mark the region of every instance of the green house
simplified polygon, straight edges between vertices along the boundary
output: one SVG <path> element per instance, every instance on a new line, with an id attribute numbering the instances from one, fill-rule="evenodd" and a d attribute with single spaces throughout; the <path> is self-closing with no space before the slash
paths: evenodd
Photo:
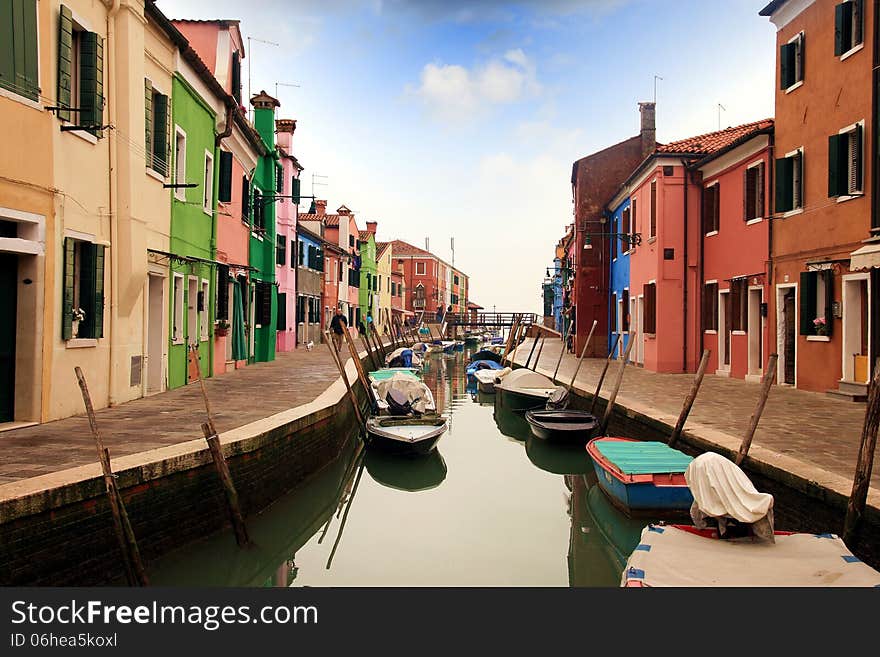
<path id="1" fill-rule="evenodd" d="M 361 317 L 366 327 L 370 330 L 370 324 L 367 318 L 372 317 L 374 321 L 378 321 L 377 313 L 379 296 L 378 283 L 375 235 L 370 231 L 359 231 L 360 273 L 359 304 Z"/>

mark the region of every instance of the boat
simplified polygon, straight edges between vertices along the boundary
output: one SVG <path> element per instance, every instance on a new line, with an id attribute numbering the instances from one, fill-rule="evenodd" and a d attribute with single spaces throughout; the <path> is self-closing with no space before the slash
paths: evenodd
<path id="1" fill-rule="evenodd" d="M 385 367 L 421 368 L 423 364 L 423 359 L 421 354 L 410 348 L 397 348 L 385 356 Z"/>
<path id="2" fill-rule="evenodd" d="M 455 352 L 457 343 L 454 341 L 441 341 L 441 348 L 444 354 L 451 354 Z"/>
<path id="3" fill-rule="evenodd" d="M 417 415 L 436 411 L 435 399 L 429 387 L 419 378 L 419 374 L 411 371 L 394 371 L 389 377 L 383 374 L 388 370 L 380 370 L 369 374 L 377 374 L 380 378 L 374 378 L 371 383 L 380 415 L 393 415 L 400 416 Z"/>
<path id="4" fill-rule="evenodd" d="M 693 458 L 661 442 L 637 440 L 619 437 L 598 437 L 588 441 L 586 449 L 593 462 L 599 485 L 613 503 L 630 515 L 650 514 L 655 517 L 686 514 L 693 502 L 693 496 L 683 474 Z"/>
<path id="5" fill-rule="evenodd" d="M 375 481 L 391 489 L 410 492 L 418 492 L 432 489 L 438 486 L 445 480 L 447 473 L 447 467 L 443 458 L 438 449 L 432 450 L 424 456 L 402 460 L 395 455 L 381 450 L 367 449 L 364 461 L 366 470 Z"/>
<path id="6" fill-rule="evenodd" d="M 468 380 L 473 380 L 477 371 L 483 370 L 498 371 L 505 368 L 498 362 L 490 360 L 476 360 L 468 364 L 465 370 Z"/>
<path id="7" fill-rule="evenodd" d="M 476 346 L 480 344 L 482 340 L 482 336 L 478 335 L 467 335 L 464 339 L 465 345 L 472 346 Z"/>
<path id="8" fill-rule="evenodd" d="M 456 342 L 455 340 L 455 348 L 454 346 L 455 351 L 459 352 L 463 352 L 465 347 L 465 342 L 461 340 L 457 340 Z"/>
<path id="9" fill-rule="evenodd" d="M 366 428 L 370 447 L 384 450 L 391 453 L 422 455 L 427 454 L 436 448 L 437 442 L 448 427 L 447 419 L 435 413 L 414 417 L 388 416 L 373 416 L 366 421 Z"/>
<path id="10" fill-rule="evenodd" d="M 470 355 L 469 362 L 474 362 L 480 360 L 488 360 L 500 363 L 501 361 L 501 355 L 495 351 L 487 349 L 482 349 Z"/>
<path id="11" fill-rule="evenodd" d="M 554 383 L 546 376 L 525 368 L 521 368 L 513 371 L 502 378 L 500 384 L 496 384 L 496 391 L 503 407 L 514 412 L 521 413 L 530 410 L 544 408 L 548 399 L 555 389 Z"/>
<path id="12" fill-rule="evenodd" d="M 576 410 L 534 410 L 527 411 L 525 416 L 530 426 L 532 435 L 539 439 L 553 442 L 585 445 L 594 435 L 599 428 L 599 420 L 593 415 L 586 411 Z"/>
<path id="13" fill-rule="evenodd" d="M 369 372 L 368 375 L 371 381 L 377 383 L 391 378 L 396 374 L 403 373 L 401 374 L 409 375 L 421 381 L 422 375 L 421 370 L 417 368 L 403 368 L 385 368 Z"/>
<path id="14" fill-rule="evenodd" d="M 498 370 L 488 369 L 478 370 L 474 373 L 474 378 L 476 379 L 477 385 L 479 391 L 488 394 L 495 394 L 497 385 L 500 384 L 501 379 L 512 371 L 509 367 Z"/>
<path id="15" fill-rule="evenodd" d="M 504 338 L 499 336 L 495 336 L 495 337 L 490 338 L 490 344 L 495 345 L 503 345 L 504 343 Z"/>

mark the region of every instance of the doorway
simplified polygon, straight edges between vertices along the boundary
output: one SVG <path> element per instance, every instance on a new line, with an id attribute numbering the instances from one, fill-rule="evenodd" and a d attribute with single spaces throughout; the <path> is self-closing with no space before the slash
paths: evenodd
<path id="1" fill-rule="evenodd" d="M 748 299 L 748 373 L 754 375 L 761 375 L 763 368 L 763 321 L 761 313 L 761 305 L 763 301 L 763 292 L 761 287 L 749 288 Z"/>
<path id="2" fill-rule="evenodd" d="M 731 336 L 732 328 L 731 305 L 731 295 L 729 290 L 723 290 L 719 292 L 720 298 L 718 306 L 719 308 L 719 326 L 721 333 L 719 341 L 719 371 L 724 372 L 729 372 L 731 359 L 730 353 L 731 349 Z"/>
<path id="3" fill-rule="evenodd" d="M 843 277 L 843 336 L 842 363 L 843 381 L 864 384 L 868 383 L 870 368 L 868 367 L 870 326 L 869 310 L 871 303 L 870 295 L 869 274 L 859 274 Z"/>
<path id="4" fill-rule="evenodd" d="M 148 330 L 147 353 L 147 395 L 162 392 L 164 388 L 165 357 L 164 350 L 165 341 L 163 328 L 165 325 L 164 276 L 150 273 L 149 277 L 148 298 Z"/>
<path id="5" fill-rule="evenodd" d="M 796 285 L 777 286 L 777 347 L 781 362 L 777 376 L 777 382 L 783 384 L 796 385 L 796 342 L 797 320 Z"/>
<path id="6" fill-rule="evenodd" d="M 645 349 L 644 328 L 644 296 L 639 295 L 636 300 L 635 308 L 636 316 L 636 325 L 637 329 L 636 344 L 633 348 L 636 352 L 636 364 L 644 366 Z"/>
<path id="7" fill-rule="evenodd" d="M 14 420 L 15 400 L 15 360 L 16 352 L 18 256 L 10 253 L 0 253 L 0 306 L 3 310 L 0 320 L 0 422 L 10 422 Z"/>
<path id="8" fill-rule="evenodd" d="M 187 335 L 186 342 L 187 348 L 194 346 L 198 347 L 199 341 L 198 311 L 197 306 L 199 280 L 195 277 L 189 277 L 188 282 L 186 307 L 187 309 Z M 185 369 L 187 373 L 187 384 L 197 380 L 198 373 L 189 366 L 189 357 L 187 351 Z"/>

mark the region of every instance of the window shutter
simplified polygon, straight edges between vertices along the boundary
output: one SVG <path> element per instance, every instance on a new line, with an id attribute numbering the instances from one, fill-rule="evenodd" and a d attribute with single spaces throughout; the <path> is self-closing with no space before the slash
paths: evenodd
<path id="1" fill-rule="evenodd" d="M 149 79 L 144 79 L 144 86 L 145 132 L 145 167 L 152 167 L 153 163 L 153 130 L 152 126 L 153 118 L 153 98 L 152 85 Z"/>
<path id="2" fill-rule="evenodd" d="M 815 317 L 817 285 L 816 274 L 812 272 L 801 272 L 800 277 L 801 296 L 800 315 L 800 335 L 812 335 L 815 333 L 813 325 L 813 320 Z"/>
<path id="3" fill-rule="evenodd" d="M 65 238 L 63 245 L 63 287 L 62 310 L 62 339 L 67 340 L 72 339 L 72 319 L 74 288 L 74 279 L 75 265 L 74 261 L 75 253 L 75 241 L 70 238 Z"/>
<path id="4" fill-rule="evenodd" d="M 706 187 L 703 189 L 702 202 L 702 225 L 703 233 L 705 234 L 711 231 L 710 224 L 711 226 L 710 216 L 712 211 L 713 205 L 712 199 L 714 187 Z"/>
<path id="5" fill-rule="evenodd" d="M 17 92 L 15 59 L 13 52 L 14 22 L 14 4 L 9 2 L 2 2 L 0 6 L 0 44 L 3 44 L 3 56 L 0 56 L 0 86 Z M 59 104 L 62 104 L 59 95 Z"/>
<path id="6" fill-rule="evenodd" d="M 216 319 L 229 319 L 229 267 L 224 265 L 219 265 L 217 269 L 217 298 L 215 312 Z"/>
<path id="7" fill-rule="evenodd" d="M 103 338 L 104 286 L 105 247 L 101 245 L 94 245 L 94 286 L 93 311 L 94 323 L 92 336 L 96 338 Z"/>
<path id="8" fill-rule="evenodd" d="M 153 169 L 165 177 L 169 174 L 168 157 L 169 149 L 168 145 L 169 123 L 170 115 L 168 111 L 168 97 L 162 94 L 155 94 L 155 105 L 153 109 L 155 115 L 154 119 L 155 128 L 153 136 L 153 146 L 152 150 L 153 164 Z"/>
<path id="9" fill-rule="evenodd" d="M 83 32 L 81 41 L 80 64 L 80 125 L 88 125 L 101 126 L 103 122 L 103 109 L 104 105 L 103 88 L 103 38 L 93 32 Z M 100 138 L 103 134 L 102 129 L 96 128 L 89 131 L 94 135 Z"/>
<path id="10" fill-rule="evenodd" d="M 643 290 L 645 302 L 645 308 L 644 331 L 646 333 L 652 334 L 656 333 L 656 284 L 645 284 Z"/>
<path id="11" fill-rule="evenodd" d="M 838 134 L 829 136 L 828 185 L 828 196 L 833 197 L 847 194 L 848 188 L 847 163 L 848 157 L 848 142 L 849 138 L 848 134 Z"/>
<path id="12" fill-rule="evenodd" d="M 271 307 L 272 295 L 274 287 L 271 283 L 261 282 L 258 285 L 257 293 L 260 297 L 260 301 L 261 305 L 259 309 L 258 323 L 262 326 L 271 326 Z"/>
<path id="13" fill-rule="evenodd" d="M 284 265 L 286 262 L 286 238 L 280 234 L 276 236 L 276 265 Z"/>
<path id="14" fill-rule="evenodd" d="M 851 46 L 853 47 L 863 42 L 863 0 L 855 0 L 851 3 L 852 25 Z"/>
<path id="15" fill-rule="evenodd" d="M 66 5 L 60 5 L 58 59 L 57 105 L 70 108 L 72 96 L 71 90 L 72 78 L 71 72 L 72 60 L 72 12 Z M 71 121 L 71 111 L 67 110 L 58 110 L 57 117 L 67 121 Z"/>
<path id="16" fill-rule="evenodd" d="M 231 89 L 231 92 L 233 96 L 240 105 L 241 102 L 241 71 L 240 56 L 238 52 L 234 51 L 232 55 Z"/>
<path id="17" fill-rule="evenodd" d="M 832 270 L 827 270 L 820 273 L 824 278 L 824 285 L 825 295 L 823 312 L 826 322 L 826 331 L 828 336 L 832 335 L 834 321 L 832 307 L 834 299 L 834 279 Z"/>
<path id="18" fill-rule="evenodd" d="M 652 237 L 656 236 L 657 201 L 657 190 L 656 181 L 651 183 L 650 190 L 650 236 Z"/>
<path id="19" fill-rule="evenodd" d="M 794 50 L 794 62 L 793 71 L 795 75 L 793 82 L 794 83 L 801 81 L 805 79 L 805 37 L 804 33 L 800 33 L 796 42 L 793 42 L 797 45 Z"/>
<path id="20" fill-rule="evenodd" d="M 286 314 L 286 293 L 279 293 L 277 297 L 278 302 L 278 306 L 276 324 L 276 330 L 283 331 L 287 329 Z"/>
<path id="21" fill-rule="evenodd" d="M 242 199 L 241 203 L 242 209 L 242 220 L 246 223 L 250 223 L 250 186 L 247 177 L 243 176 L 242 179 Z"/>
<path id="22" fill-rule="evenodd" d="M 787 212 L 793 209 L 793 158 L 780 158 L 776 160 L 776 181 L 775 210 L 778 212 Z"/>
<path id="23" fill-rule="evenodd" d="M 293 177 L 291 181 L 291 193 L 293 197 L 293 203 L 298 205 L 300 203 L 301 183 L 300 178 Z"/>
<path id="24" fill-rule="evenodd" d="M 231 152 L 221 150 L 219 160 L 219 174 L 218 197 L 218 202 L 231 203 L 231 193 L 233 156 Z"/>
<path id="25" fill-rule="evenodd" d="M 324 254 L 322 248 L 316 249 L 317 261 L 317 269 L 322 272 L 324 271 Z"/>
<path id="26" fill-rule="evenodd" d="M 20 4 L 22 12 L 21 18 L 23 26 L 23 32 L 24 42 L 22 48 L 23 61 L 16 68 L 18 73 L 23 77 L 24 95 L 32 100 L 38 101 L 40 90 L 38 83 L 39 78 L 38 69 L 37 13 L 36 7 L 37 3 L 29 0 Z M 23 84 L 20 79 L 19 84 Z"/>
<path id="27" fill-rule="evenodd" d="M 851 12 L 851 2 L 844 2 L 835 6 L 835 45 L 834 52 L 835 56 L 839 56 L 848 50 L 851 42 L 851 29 L 852 25 Z"/>
<path id="28" fill-rule="evenodd" d="M 855 129 L 848 134 L 849 138 L 848 159 L 848 168 L 849 178 L 847 182 L 847 192 L 854 193 L 861 191 L 862 186 L 861 182 L 862 176 L 862 125 L 856 125 Z"/>
<path id="29" fill-rule="evenodd" d="M 623 290 L 622 295 L 622 306 L 623 306 L 621 314 L 621 331 L 629 331 L 630 327 L 629 304 L 629 290 Z"/>
<path id="30" fill-rule="evenodd" d="M 283 167 L 280 165 L 276 165 L 276 192 L 279 194 L 283 194 L 283 183 L 284 179 L 283 174 Z"/>
<path id="31" fill-rule="evenodd" d="M 780 88 L 784 90 L 794 84 L 794 57 L 795 43 L 787 43 L 780 46 Z"/>
<path id="32" fill-rule="evenodd" d="M 762 161 L 755 169 L 755 187 L 756 205 L 755 209 L 756 213 L 754 218 L 763 218 L 765 209 L 764 202 L 764 164 Z"/>

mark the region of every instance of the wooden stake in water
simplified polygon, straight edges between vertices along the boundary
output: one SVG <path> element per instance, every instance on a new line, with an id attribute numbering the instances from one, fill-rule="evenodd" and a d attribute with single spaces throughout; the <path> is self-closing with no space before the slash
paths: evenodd
<path id="1" fill-rule="evenodd" d="M 599 432 L 599 435 L 604 435 L 607 429 L 612 411 L 616 400 L 617 395 L 621 386 L 626 364 L 628 360 L 631 350 L 637 339 L 637 333 L 633 332 L 631 335 L 626 347 L 623 359 L 620 366 L 615 384 L 607 404 Z"/>
<path id="2" fill-rule="evenodd" d="M 710 350 L 704 350 L 694 381 L 687 397 L 686 398 L 676 425 L 670 437 L 669 446 L 674 446 L 680 437 L 685 423 L 688 417 L 704 377 L 705 372 L 710 354 Z"/>
<path id="3" fill-rule="evenodd" d="M 563 356 L 566 350 L 567 338 L 565 331 L 566 326 L 563 322 L 563 332 L 561 338 L 562 340 L 560 352 L 556 367 L 552 378 L 554 382 L 556 382 L 556 378 L 560 367 Z"/>
<path id="4" fill-rule="evenodd" d="M 855 537 L 861 524 L 865 509 L 867 496 L 870 486 L 870 482 L 880 420 L 880 359 L 875 363 L 874 374 L 869 390 L 857 463 L 851 495 L 848 502 L 843 537 L 844 541 L 850 544 Z"/>
<path id="5" fill-rule="evenodd" d="M 115 476 L 112 472 L 109 452 L 104 446 L 102 438 L 98 430 L 96 418 L 85 378 L 80 368 L 76 365 L 75 372 L 83 399 L 102 470 L 106 493 L 109 501 L 116 537 L 122 553 L 124 566 L 128 582 L 132 586 L 147 586 L 149 582 L 140 555 L 138 547 L 124 504 L 116 483 Z"/>
<path id="6" fill-rule="evenodd" d="M 747 455 L 755 432 L 768 398 L 771 386 L 775 378 L 778 358 L 778 354 L 773 353 L 769 355 L 767 370 L 764 374 L 761 391 L 759 397 L 755 410 L 751 416 L 749 425 L 735 460 L 736 465 L 741 465 L 744 459 Z"/>
<path id="7" fill-rule="evenodd" d="M 580 368 L 589 344 L 597 324 L 597 320 L 594 320 L 591 329 L 583 346 L 580 357 L 568 387 L 569 393 L 573 387 L 575 380 Z"/>
<path id="8" fill-rule="evenodd" d="M 360 411 L 358 401 L 349 381 L 342 362 L 340 354 L 337 353 L 331 338 L 330 331 L 324 330 L 325 340 L 330 350 L 333 359 L 339 371 L 353 405 L 354 411 L 360 425 L 364 427 L 364 421 Z"/>
<path id="9" fill-rule="evenodd" d="M 615 339 L 604 366 L 598 381 L 596 389 L 592 399 L 589 413 L 593 415 L 596 406 L 596 402 L 599 397 L 604 380 L 611 361 L 617 349 L 621 336 L 619 332 L 615 337 Z"/>
<path id="10" fill-rule="evenodd" d="M 376 409 L 378 405 L 370 382 L 361 362 L 353 341 L 348 331 L 344 331 L 343 334 L 347 343 L 351 357 L 353 360 L 361 382 L 365 389 L 369 399 L 371 408 Z"/>

